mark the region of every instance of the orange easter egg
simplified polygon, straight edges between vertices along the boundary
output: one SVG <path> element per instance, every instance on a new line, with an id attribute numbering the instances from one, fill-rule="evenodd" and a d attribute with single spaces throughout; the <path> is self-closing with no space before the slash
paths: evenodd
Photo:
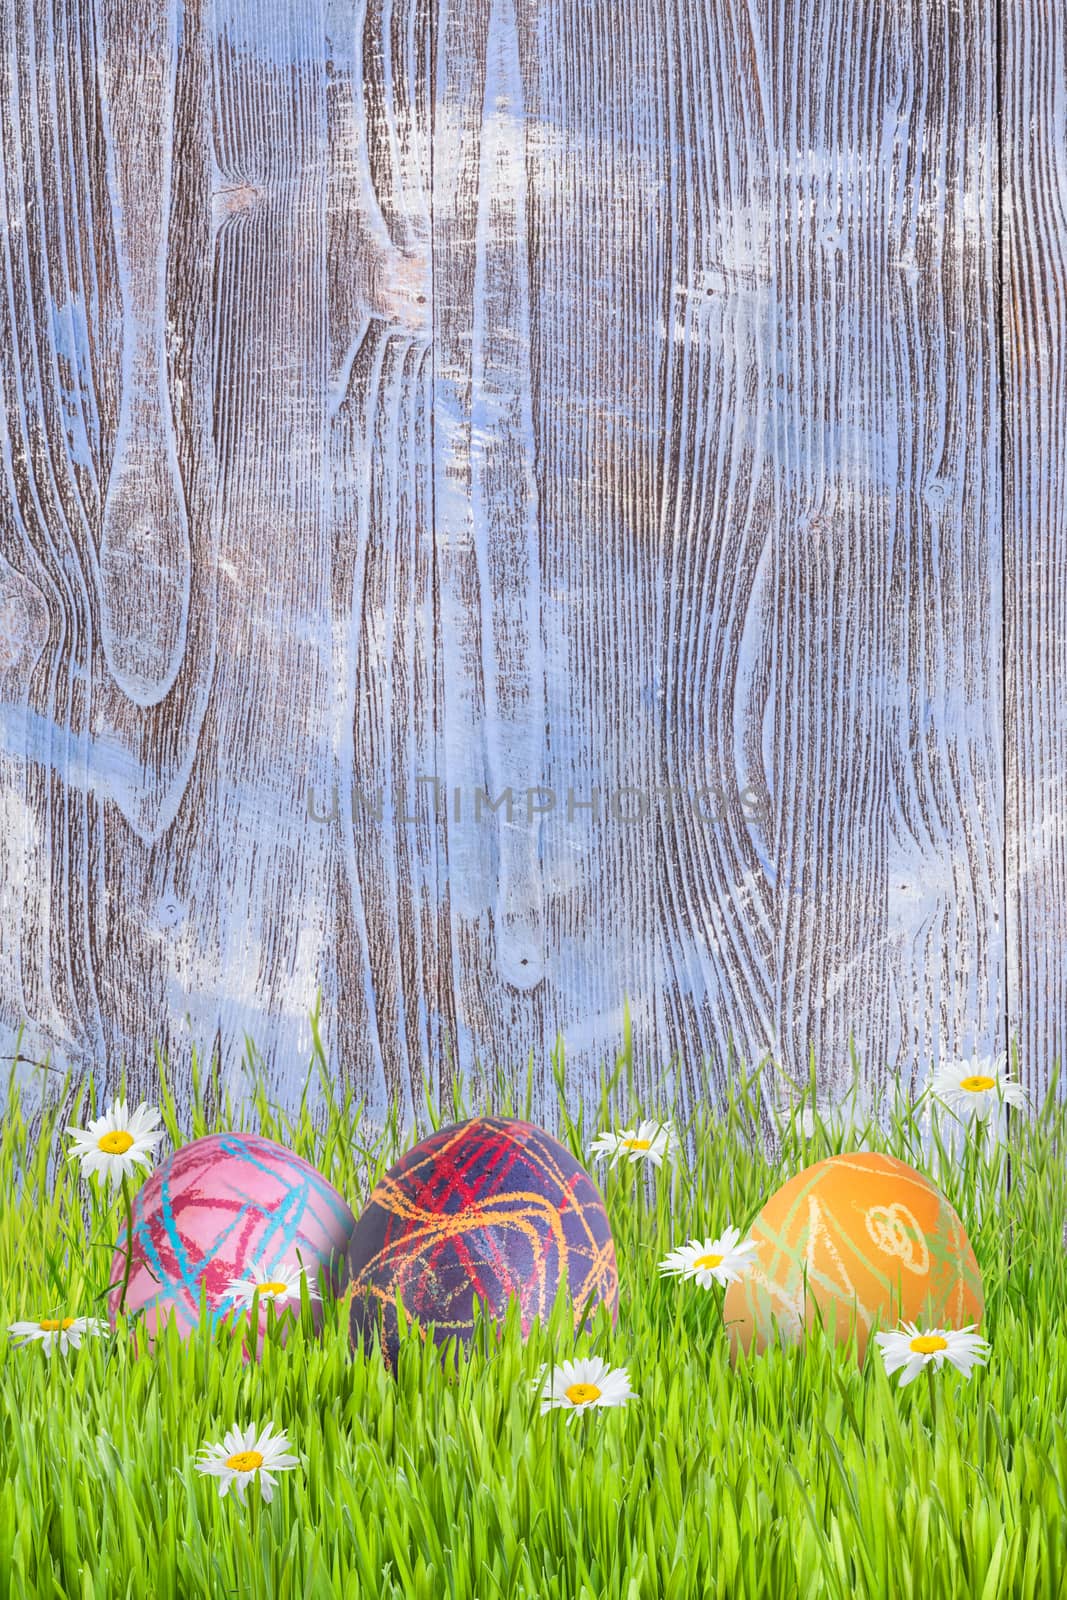
<path id="1" fill-rule="evenodd" d="M 816 1163 L 785 1183 L 765 1204 L 746 1236 L 758 1247 L 747 1255 L 743 1276 L 728 1285 L 723 1303 L 733 1363 L 740 1347 L 761 1353 L 775 1343 L 774 1316 L 783 1343 L 797 1343 L 821 1315 L 826 1334 L 844 1344 L 854 1320 L 857 1356 L 863 1362 L 874 1317 L 879 1314 L 879 1330 L 892 1331 L 904 1319 L 926 1327 L 962 1328 L 980 1322 L 984 1307 L 981 1275 L 971 1246 L 957 1213 L 930 1180 L 900 1160 L 879 1152 L 839 1154 Z"/>

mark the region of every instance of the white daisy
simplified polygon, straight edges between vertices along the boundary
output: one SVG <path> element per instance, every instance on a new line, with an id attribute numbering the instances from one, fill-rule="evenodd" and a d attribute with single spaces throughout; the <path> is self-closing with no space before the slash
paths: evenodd
<path id="1" fill-rule="evenodd" d="M 238 1305 L 250 1310 L 255 1292 L 259 1294 L 261 1306 L 268 1300 L 272 1300 L 280 1314 L 291 1301 L 296 1311 L 300 1309 L 300 1281 L 305 1272 L 305 1268 L 287 1263 L 277 1270 L 276 1276 L 270 1279 L 261 1280 L 251 1277 L 230 1280 L 227 1292 L 235 1296 Z M 308 1294 L 311 1299 L 321 1299 L 319 1289 L 308 1281 Z"/>
<path id="2" fill-rule="evenodd" d="M 744 1258 L 747 1253 L 757 1249 L 756 1242 L 749 1240 L 742 1244 L 740 1230 L 728 1225 L 719 1239 L 690 1240 L 689 1245 L 676 1248 L 660 1263 L 659 1271 L 664 1274 L 677 1274 L 684 1278 L 695 1278 L 702 1289 L 710 1289 L 713 1281 L 725 1285 L 740 1278 L 747 1263 Z"/>
<path id="3" fill-rule="evenodd" d="M 65 1356 L 70 1347 L 79 1348 L 83 1334 L 107 1334 L 111 1331 L 108 1322 L 101 1319 L 89 1317 L 67 1317 L 62 1319 L 49 1318 L 38 1321 L 17 1321 L 9 1325 L 8 1332 L 15 1340 L 15 1347 L 26 1346 L 38 1340 L 42 1341 L 45 1356 L 50 1358 L 54 1342 L 58 1340 L 60 1353 Z"/>
<path id="4" fill-rule="evenodd" d="M 68 1159 L 80 1158 L 83 1174 L 99 1173 L 115 1187 L 120 1187 L 122 1176 L 131 1175 L 136 1164 L 142 1164 L 150 1171 L 153 1161 L 153 1146 L 164 1137 L 164 1131 L 154 1129 L 153 1124 L 159 1120 L 159 1112 L 143 1101 L 130 1116 L 126 1100 L 115 1100 L 102 1117 L 91 1121 L 88 1131 L 68 1127 L 66 1131 L 74 1136 L 75 1148 L 68 1153 Z"/>
<path id="5" fill-rule="evenodd" d="M 1026 1106 L 1026 1095 L 1021 1085 L 1011 1080 L 1006 1068 L 1007 1054 L 1003 1052 L 993 1058 L 974 1055 L 970 1059 L 946 1064 L 933 1074 L 928 1091 L 932 1096 L 941 1100 L 953 1111 L 962 1113 L 965 1118 L 982 1121 L 1002 1102 L 1021 1108 Z"/>
<path id="6" fill-rule="evenodd" d="M 891 1375 L 900 1368 L 905 1368 L 899 1384 L 901 1388 L 912 1381 L 931 1361 L 939 1371 L 946 1359 L 969 1379 L 973 1365 L 986 1362 L 990 1346 L 985 1339 L 971 1331 L 977 1324 L 971 1324 L 964 1330 L 933 1329 L 921 1334 L 915 1323 L 903 1322 L 901 1330 L 875 1334 L 875 1340 L 881 1347 L 887 1373 Z"/>
<path id="7" fill-rule="evenodd" d="M 611 1369 L 599 1356 L 565 1361 L 551 1372 L 548 1394 L 542 1398 L 541 1415 L 546 1414 L 550 1409 L 562 1407 L 568 1410 L 567 1425 L 578 1412 L 602 1406 L 622 1406 L 629 1398 L 639 1398 L 631 1391 L 627 1369 Z M 542 1388 L 546 1367 L 542 1365 L 533 1384 L 536 1391 Z"/>
<path id="8" fill-rule="evenodd" d="M 607 1133 L 600 1136 L 589 1146 L 589 1156 L 599 1157 L 612 1155 L 611 1168 L 628 1155 L 631 1163 L 645 1158 L 659 1168 L 664 1157 L 672 1155 L 677 1148 L 677 1139 L 670 1121 L 659 1124 L 646 1120 L 637 1128 L 626 1129 L 620 1134 Z"/>
<path id="9" fill-rule="evenodd" d="M 246 1484 L 258 1472 L 260 1476 L 260 1491 L 263 1501 L 269 1503 L 272 1497 L 274 1482 L 272 1472 L 290 1469 L 301 1464 L 298 1457 L 284 1453 L 289 1444 L 284 1431 L 271 1438 L 272 1424 L 268 1423 L 257 1439 L 255 1425 L 250 1426 L 244 1433 L 235 1425 L 225 1437 L 222 1445 L 206 1445 L 201 1448 L 208 1453 L 204 1460 L 194 1464 L 199 1472 L 220 1477 L 219 1496 L 224 1497 L 232 1484 L 243 1505 Z"/>

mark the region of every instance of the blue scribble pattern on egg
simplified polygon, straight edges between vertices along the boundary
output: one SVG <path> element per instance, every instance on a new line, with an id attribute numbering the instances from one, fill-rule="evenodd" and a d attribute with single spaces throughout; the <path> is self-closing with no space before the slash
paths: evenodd
<path id="1" fill-rule="evenodd" d="M 327 1289 L 339 1297 L 344 1287 L 346 1250 L 355 1222 L 354 1214 L 334 1187 L 306 1161 L 284 1146 L 256 1134 L 220 1132 L 186 1143 L 152 1173 L 133 1200 L 133 1256 L 125 1308 L 127 1316 L 142 1311 L 149 1349 L 173 1312 L 183 1339 L 197 1326 L 202 1285 L 206 1288 L 207 1308 L 213 1324 L 230 1316 L 238 1301 L 228 1288 L 232 1279 L 254 1277 L 257 1282 L 269 1281 L 285 1262 L 304 1266 L 310 1287 L 319 1288 L 320 1267 L 327 1272 Z M 125 1265 L 126 1229 L 123 1225 L 113 1260 L 108 1311 L 113 1328 L 116 1324 Z M 268 1306 L 261 1300 L 257 1354 L 261 1351 Z M 311 1299 L 315 1329 L 322 1330 L 322 1303 Z"/>

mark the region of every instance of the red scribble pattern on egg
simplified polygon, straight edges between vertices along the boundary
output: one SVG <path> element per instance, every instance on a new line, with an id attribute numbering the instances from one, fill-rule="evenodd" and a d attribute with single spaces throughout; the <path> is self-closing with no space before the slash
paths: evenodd
<path id="1" fill-rule="evenodd" d="M 395 1298 L 399 1290 L 406 1316 L 435 1324 L 434 1342 L 440 1344 L 453 1335 L 466 1342 L 472 1336 L 476 1299 L 496 1318 L 504 1317 L 510 1293 L 518 1298 L 524 1336 L 537 1316 L 546 1322 L 560 1283 L 565 1277 L 577 1327 L 587 1302 L 608 1304 L 614 1323 L 618 1306 L 618 1277 L 614 1244 L 604 1204 L 590 1176 L 561 1144 L 536 1126 L 516 1119 L 485 1117 L 442 1128 L 407 1153 L 377 1184 L 352 1236 L 348 1256 L 351 1289 L 350 1326 L 353 1345 L 371 1351 L 373 1331 L 380 1323 L 386 1366 L 394 1366 L 400 1342 Z"/>
<path id="2" fill-rule="evenodd" d="M 321 1291 L 320 1268 L 326 1270 L 329 1289 L 338 1297 L 344 1286 L 344 1260 L 356 1217 L 336 1189 L 306 1161 L 279 1143 L 249 1133 L 216 1133 L 184 1144 L 150 1174 L 133 1201 L 133 1256 L 125 1306 L 127 1316 L 141 1311 L 149 1350 L 172 1312 L 183 1339 L 198 1325 L 201 1287 L 206 1288 L 207 1312 L 213 1324 L 228 1317 L 237 1304 L 227 1288 L 231 1278 L 271 1281 L 284 1264 L 305 1268 L 309 1286 Z M 123 1225 L 112 1263 L 108 1312 L 112 1327 L 116 1325 L 126 1260 L 126 1231 Z M 261 1351 L 268 1305 L 261 1299 L 257 1351 Z M 311 1300 L 315 1329 L 321 1329 L 322 1303 Z"/>

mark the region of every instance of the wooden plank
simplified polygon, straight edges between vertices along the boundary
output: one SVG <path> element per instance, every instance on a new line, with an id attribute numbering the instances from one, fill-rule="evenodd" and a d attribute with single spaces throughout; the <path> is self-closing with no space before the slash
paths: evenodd
<path id="1" fill-rule="evenodd" d="M 131 1067 L 144 1048 L 167 977 L 161 937 L 181 896 L 183 828 L 174 829 L 203 723 L 216 648 L 212 605 L 209 262 L 208 114 L 201 34 L 195 10 L 188 11 L 179 41 L 174 13 L 119 5 L 47 8 L 6 0 L 0 9 L 4 72 L 0 89 L 4 219 L 0 225 L 0 451 L 0 560 L 7 621 L 18 641 L 0 685 L 0 782 L 8 828 L 0 845 L 0 875 L 7 891 L 0 950 L 5 1023 L 31 1019 L 30 1049 L 36 1056 L 52 1045 L 75 1067 L 113 1061 L 128 1043 Z M 173 855 L 156 846 L 166 835 Z"/>
<path id="2" fill-rule="evenodd" d="M 193 1032 L 216 1029 L 228 1086 L 238 1089 L 243 1036 L 266 1037 L 269 1087 L 298 1060 L 305 1071 L 310 1041 L 305 1011 L 330 934 L 326 902 L 332 844 L 326 830 L 308 828 L 305 785 L 326 780 L 332 733 L 328 712 L 332 669 L 330 532 L 324 498 L 326 121 L 323 7 L 261 0 L 217 0 L 212 13 L 210 76 L 214 109 L 214 519 L 217 537 L 219 652 L 201 758 L 212 793 L 196 860 L 200 904 Z"/>
<path id="3" fill-rule="evenodd" d="M 450 1080 L 440 1040 L 450 1016 L 449 948 L 442 904 L 442 835 L 418 778 L 434 772 L 438 702 L 431 461 L 432 335 L 431 278 L 430 11 L 424 2 L 347 5 L 335 0 L 327 10 L 328 73 L 327 264 L 328 502 L 332 572 L 334 781 L 337 797 L 332 889 L 331 992 L 337 1055 L 345 1081 L 381 1115 L 387 1095 L 400 1098 L 404 1117 L 422 1103 L 422 1075 L 447 1096 Z M 276 1069 L 280 1092 L 287 1074 Z"/>
<path id="4" fill-rule="evenodd" d="M 639 714 L 645 602 L 654 569 L 640 545 L 656 504 L 656 394 L 657 195 L 662 154 L 656 125 L 662 27 L 652 7 L 626 4 L 607 16 L 566 0 L 536 5 L 508 0 L 448 0 L 440 5 L 434 131 L 435 509 L 443 643 L 443 776 L 449 799 L 449 893 L 459 1053 L 465 1067 L 489 1057 L 518 1077 L 532 1048 L 538 1069 L 533 1115 L 555 1120 L 555 1092 L 546 1068 L 558 1028 L 566 1038 L 569 1081 L 587 1094 L 622 1041 L 624 995 L 631 995 L 642 1044 L 661 1038 L 660 959 L 654 887 L 655 817 L 625 825 L 606 816 L 616 787 L 652 788 L 655 745 Z M 469 810 L 479 788 L 495 801 L 512 792 L 513 810 L 479 826 Z"/>
<path id="5" fill-rule="evenodd" d="M 924 1077 L 928 1058 L 997 1041 L 1003 978 L 1002 803 L 1000 781 L 998 460 L 994 232 L 995 61 L 992 17 L 904 2 L 880 9 L 827 0 L 815 4 L 754 6 L 740 21 L 724 6 L 710 27 L 701 8 L 678 8 L 688 25 L 673 54 L 680 75 L 717 47 L 722 102 L 677 118 L 671 191 L 680 207 L 674 279 L 688 293 L 669 319 L 685 331 L 672 354 L 680 530 L 667 558 L 675 662 L 707 663 L 671 725 L 678 747 L 704 742 L 724 769 L 733 758 L 767 791 L 772 818 L 767 834 L 733 825 L 708 847 L 679 836 L 677 970 L 694 972 L 685 1007 L 690 1038 L 720 1036 L 732 1019 L 754 1047 L 766 1019 L 786 1070 L 804 1075 L 811 1044 L 828 1095 L 847 1075 L 851 1029 L 874 1097 L 887 1076 Z M 731 370 L 738 321 L 750 340 L 741 370 Z M 702 947 L 699 927 L 717 905 L 720 936 Z"/>
<path id="6" fill-rule="evenodd" d="M 1002 327 L 1006 381 L 1004 466 L 1006 798 L 1008 905 L 1008 1030 L 1019 1043 L 1022 1077 L 1034 1104 L 1040 1104 L 1056 1059 L 1064 1067 L 1067 1002 L 1067 871 L 1067 726 L 1063 706 L 1067 636 L 1067 482 L 1061 470 L 1061 436 L 1067 421 L 1067 391 L 1060 355 L 1065 332 L 1064 282 L 1067 242 L 1061 198 L 1067 163 L 1067 137 L 1061 112 L 1067 85 L 1067 27 L 1061 8 L 1038 0 L 1002 7 Z"/>

